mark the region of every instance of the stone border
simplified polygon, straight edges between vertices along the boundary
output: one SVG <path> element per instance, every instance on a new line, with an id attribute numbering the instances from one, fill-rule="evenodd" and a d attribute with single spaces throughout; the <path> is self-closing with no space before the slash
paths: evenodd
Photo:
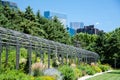
<path id="1" fill-rule="evenodd" d="M 105 73 L 113 71 L 114 70 L 110 70 L 108 71 L 99 73 L 93 74 L 95 75 L 90 75 L 84 76 L 78 79 L 79 80 L 86 80 L 86 79 L 94 77 Z"/>

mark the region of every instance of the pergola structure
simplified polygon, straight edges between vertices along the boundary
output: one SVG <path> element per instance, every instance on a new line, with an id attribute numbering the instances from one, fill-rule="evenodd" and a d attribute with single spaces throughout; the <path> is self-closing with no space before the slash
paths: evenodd
<path id="1" fill-rule="evenodd" d="M 53 55 L 57 56 L 59 61 L 61 61 L 62 64 L 64 64 L 64 59 L 63 61 L 64 57 L 66 60 L 71 59 L 75 62 L 77 63 L 84 62 L 88 63 L 95 62 L 98 60 L 99 56 L 97 53 L 89 51 L 79 48 L 68 45 L 67 45 L 60 43 L 45 39 L 34 36 L 33 36 L 26 34 L 15 31 L 9 29 L 1 28 L 0 26 L 0 67 L 1 65 L 1 59 L 2 51 L 3 47 L 5 47 L 6 53 L 6 61 L 7 63 L 8 59 L 9 52 L 8 51 L 10 46 L 14 46 L 16 49 L 16 69 L 19 69 L 20 52 L 20 48 L 22 48 L 23 47 L 27 49 L 28 58 L 29 66 L 28 64 L 29 68 L 29 73 L 31 73 L 31 67 L 32 61 L 31 63 L 32 55 L 32 51 L 34 50 L 41 55 L 43 55 L 45 51 L 47 51 L 48 59 L 48 68 L 50 68 L 50 58 L 51 60 L 50 56 Z M 43 62 L 44 62 L 44 57 L 42 56 L 40 56 Z M 66 63 L 67 65 L 67 62 Z"/>

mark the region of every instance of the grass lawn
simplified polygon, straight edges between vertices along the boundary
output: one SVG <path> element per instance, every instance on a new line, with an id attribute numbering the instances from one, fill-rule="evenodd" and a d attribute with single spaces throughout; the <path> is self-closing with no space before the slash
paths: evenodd
<path id="1" fill-rule="evenodd" d="M 114 71 L 103 74 L 102 75 L 96 76 L 92 78 L 86 79 L 89 80 L 120 80 L 120 70 L 114 70 Z"/>

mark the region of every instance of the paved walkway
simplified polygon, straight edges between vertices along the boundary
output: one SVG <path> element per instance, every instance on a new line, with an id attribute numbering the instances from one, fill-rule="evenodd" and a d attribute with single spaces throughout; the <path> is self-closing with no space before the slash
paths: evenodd
<path id="1" fill-rule="evenodd" d="M 103 72 L 94 74 L 95 75 L 90 75 L 84 76 L 78 79 L 79 80 L 85 80 L 89 78 L 94 77 L 98 75 L 102 75 L 101 74 L 113 71 L 114 70 L 110 70 L 110 71 Z"/>

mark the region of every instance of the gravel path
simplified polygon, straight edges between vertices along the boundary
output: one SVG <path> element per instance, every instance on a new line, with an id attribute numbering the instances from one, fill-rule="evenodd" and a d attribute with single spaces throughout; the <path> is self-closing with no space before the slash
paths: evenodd
<path id="1" fill-rule="evenodd" d="M 104 74 L 105 73 L 113 71 L 111 70 L 108 71 L 99 73 L 93 74 L 95 75 L 90 75 L 84 76 L 78 79 L 79 80 L 85 80 L 89 78 L 94 77 L 98 75 Z"/>

